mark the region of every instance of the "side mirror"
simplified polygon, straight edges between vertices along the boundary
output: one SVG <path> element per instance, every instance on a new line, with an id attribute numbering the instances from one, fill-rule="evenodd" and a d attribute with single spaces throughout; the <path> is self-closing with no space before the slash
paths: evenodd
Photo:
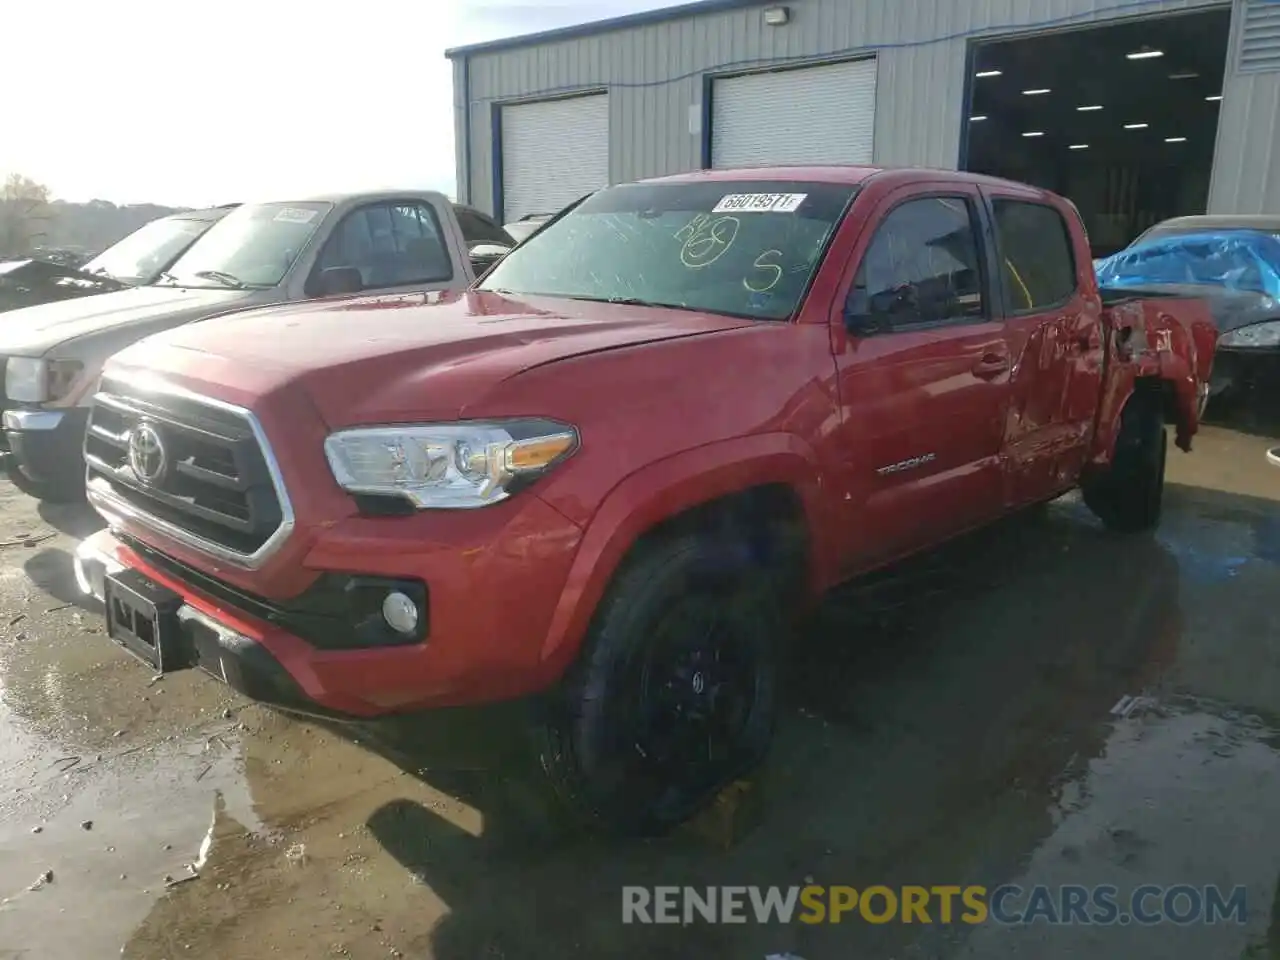
<path id="1" fill-rule="evenodd" d="M 847 333 L 857 336 L 865 336 L 877 333 L 884 327 L 882 319 L 872 312 L 870 300 L 865 286 L 855 286 L 851 291 L 844 308 L 844 321 Z"/>
<path id="2" fill-rule="evenodd" d="M 318 296 L 329 296 L 359 293 L 364 288 L 362 275 L 357 267 L 343 266 L 324 269 L 319 275 L 317 285 Z"/>

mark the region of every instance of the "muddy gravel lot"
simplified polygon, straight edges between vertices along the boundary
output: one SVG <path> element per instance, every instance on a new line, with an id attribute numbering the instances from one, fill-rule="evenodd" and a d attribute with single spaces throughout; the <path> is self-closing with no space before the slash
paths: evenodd
<path id="1" fill-rule="evenodd" d="M 826 603 L 788 658 L 787 707 L 769 765 L 694 825 L 658 842 L 603 844 L 562 825 L 526 768 L 516 730 L 520 707 L 441 713 L 345 730 L 290 718 L 248 703 L 207 677 L 191 671 L 159 679 L 107 641 L 98 613 L 75 593 L 70 551 L 97 523 L 84 508 L 42 507 L 0 481 L 0 958 L 440 958 L 748 958 L 790 953 L 807 960 L 928 957 L 1280 958 L 1280 472 L 1263 458 L 1275 429 L 1206 428 L 1193 455 L 1171 454 L 1165 520 L 1154 539 L 1106 536 L 1072 497 L 848 591 Z M 622 925 L 623 885 L 824 884 L 1175 884 L 1246 886 L 1249 905 L 1244 924 L 1084 927 L 887 924 Z"/>

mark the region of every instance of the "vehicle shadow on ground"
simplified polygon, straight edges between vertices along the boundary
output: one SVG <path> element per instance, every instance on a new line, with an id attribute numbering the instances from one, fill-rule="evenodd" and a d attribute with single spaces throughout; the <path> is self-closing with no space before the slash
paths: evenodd
<path id="1" fill-rule="evenodd" d="M 52 599 L 64 605 L 73 605 L 86 610 L 97 611 L 102 609 L 98 601 L 82 592 L 76 583 L 72 553 L 57 547 L 51 547 L 35 552 L 23 562 L 24 571 L 34 586 L 43 591 Z"/>
<path id="2" fill-rule="evenodd" d="M 105 527 L 105 521 L 84 500 L 68 503 L 56 503 L 40 501 L 37 508 L 39 515 L 43 521 L 55 529 L 75 539 L 80 540 Z"/>
<path id="3" fill-rule="evenodd" d="M 512 715 L 477 723 L 467 711 L 398 721 L 361 738 L 410 773 L 482 811 L 484 831 L 476 838 L 411 801 L 397 800 L 378 809 L 366 824 L 384 848 L 446 903 L 450 912 L 429 935 L 409 947 L 445 960 L 485 957 L 727 957 L 789 951 L 805 956 L 893 955 L 924 934 L 903 925 L 622 925 L 622 886 L 827 883 L 999 883 L 1015 875 L 1026 856 L 1052 832 L 1054 798 L 1103 748 L 1114 703 L 1155 683 L 1176 652 L 1181 625 L 1177 560 L 1153 539 L 1110 537 L 1067 502 L 1038 517 L 1022 517 L 840 592 L 818 610 L 789 650 L 785 705 L 771 759 L 753 778 L 742 809 L 750 829 L 728 847 L 714 841 L 715 829 L 684 829 L 650 842 L 609 842 L 584 835 L 556 817 L 512 732 Z M 462 756 L 478 738 L 486 750 Z"/>

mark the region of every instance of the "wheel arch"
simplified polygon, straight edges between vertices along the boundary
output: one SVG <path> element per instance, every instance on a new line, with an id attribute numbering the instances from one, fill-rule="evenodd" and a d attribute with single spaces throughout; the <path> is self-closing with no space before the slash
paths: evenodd
<path id="1" fill-rule="evenodd" d="M 831 549 L 823 480 L 814 451 L 792 434 L 767 434 L 718 442 L 686 451 L 640 469 L 617 484 L 590 518 L 541 651 L 542 664 L 557 674 L 566 669 L 578 653 L 605 592 L 634 551 L 656 538 L 700 529 L 714 534 L 723 530 L 750 531 L 745 559 L 798 560 L 799 574 L 785 585 L 803 598 L 815 593 L 826 576 Z"/>

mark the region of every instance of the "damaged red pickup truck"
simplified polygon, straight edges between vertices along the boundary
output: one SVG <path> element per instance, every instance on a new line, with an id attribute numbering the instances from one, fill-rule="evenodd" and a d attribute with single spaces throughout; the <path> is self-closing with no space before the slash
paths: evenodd
<path id="1" fill-rule="evenodd" d="M 775 717 L 777 662 L 794 609 L 837 583 L 1079 486 L 1090 508 L 1114 530 L 1149 530 L 1160 517 L 1168 423 L 1184 450 L 1196 431 L 1217 337 L 1208 305 L 1195 299 L 1103 297 L 1094 278 L 1086 236 L 1074 207 L 1051 193 L 996 179 L 935 171 L 828 167 L 704 172 L 605 189 L 566 211 L 464 293 L 314 301 L 242 312 L 159 334 L 121 352 L 105 370 L 86 435 L 89 498 L 110 524 L 77 550 L 80 587 L 105 601 L 111 637 L 161 670 L 198 666 L 252 697 L 301 712 L 356 717 L 532 695 L 542 764 L 564 797 L 596 824 L 627 831 L 661 830 L 764 755 Z"/>

